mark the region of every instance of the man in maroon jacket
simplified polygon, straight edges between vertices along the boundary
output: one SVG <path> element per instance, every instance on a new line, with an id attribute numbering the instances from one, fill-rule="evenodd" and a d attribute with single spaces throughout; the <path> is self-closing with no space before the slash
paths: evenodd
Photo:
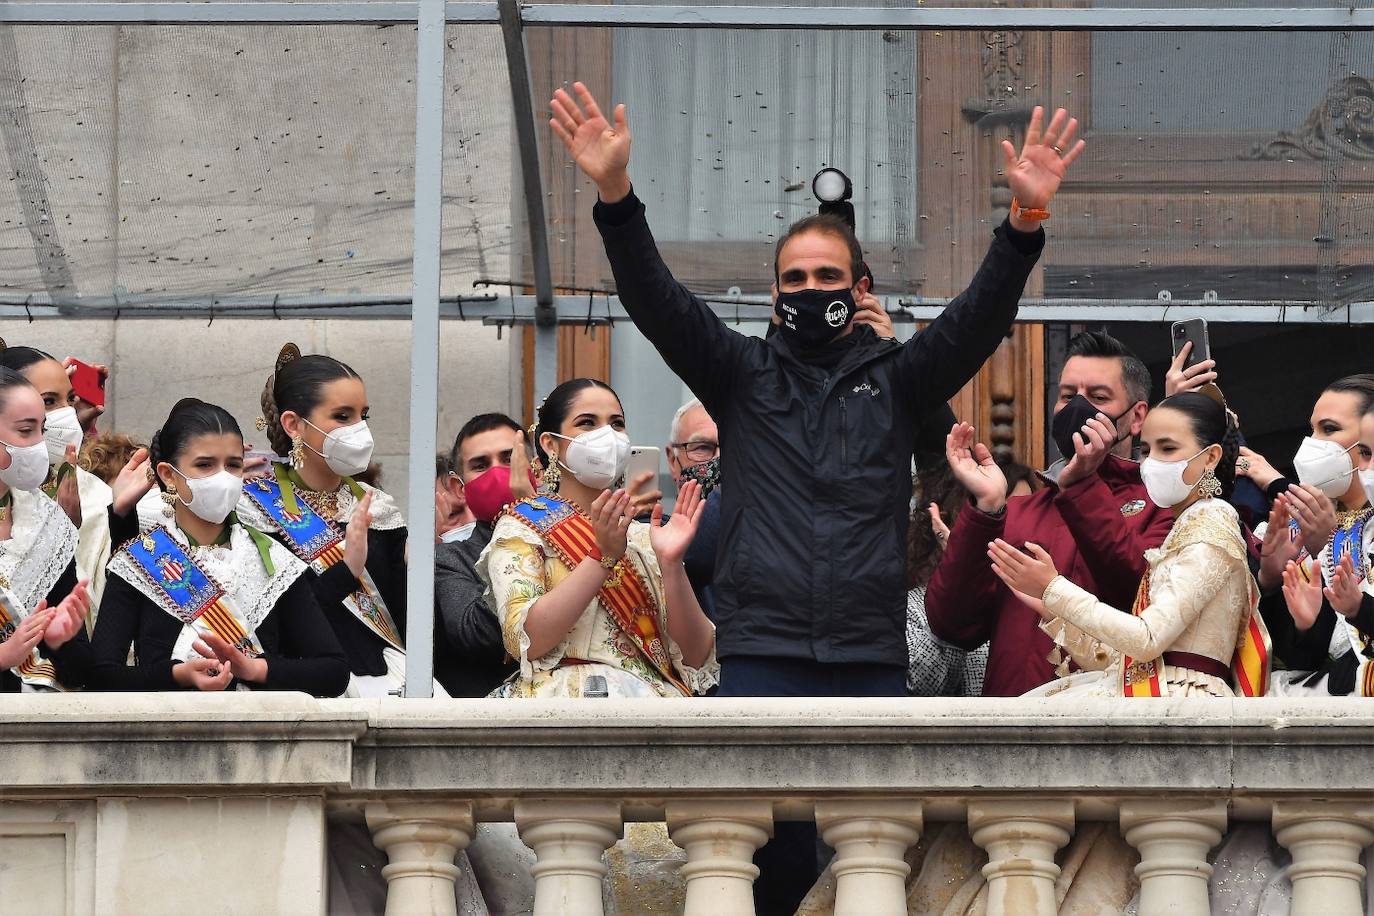
<path id="1" fill-rule="evenodd" d="M 986 547 L 995 537 L 1019 545 L 1031 540 L 1048 550 L 1061 574 L 1113 606 L 1128 612 L 1146 567 L 1144 551 L 1160 545 L 1173 524 L 1172 514 L 1150 502 L 1131 452 L 1148 410 L 1150 379 L 1146 367 L 1122 343 L 1102 332 L 1085 332 L 1072 339 L 1061 376 L 1053 426 L 1054 439 L 1069 460 L 1057 462 L 1044 475 L 1052 484 L 1033 495 L 1008 500 L 1006 482 L 985 445 L 974 442 L 974 429 L 966 424 L 955 425 L 947 441 L 947 456 L 954 472 L 971 494 L 972 507 L 961 514 L 926 594 L 926 609 L 933 634 L 968 651 L 990 641 L 984 696 L 1016 696 L 1054 679 L 1059 670 L 1078 670 L 1070 659 L 1039 626 L 1040 616 L 1021 602 L 991 573 Z"/>

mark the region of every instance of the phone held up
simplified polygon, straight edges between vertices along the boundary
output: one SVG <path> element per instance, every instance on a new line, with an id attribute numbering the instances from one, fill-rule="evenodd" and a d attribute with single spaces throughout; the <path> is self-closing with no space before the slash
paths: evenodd
<path id="1" fill-rule="evenodd" d="M 1200 317 L 1176 322 L 1171 325 L 1172 353 L 1176 358 L 1187 342 L 1193 344 L 1182 368 L 1189 368 L 1201 362 L 1211 359 L 1209 339 L 1206 319 Z"/>
<path id="2" fill-rule="evenodd" d="M 73 358 L 72 362 L 74 369 L 70 377 L 72 387 L 78 397 L 93 405 L 100 407 L 105 406 L 105 379 L 97 368 L 92 365 Z"/>

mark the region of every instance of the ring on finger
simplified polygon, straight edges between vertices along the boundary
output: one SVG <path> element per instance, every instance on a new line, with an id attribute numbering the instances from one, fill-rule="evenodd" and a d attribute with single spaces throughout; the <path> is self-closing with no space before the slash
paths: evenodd
<path id="1" fill-rule="evenodd" d="M 1052 146 L 1052 148 L 1058 155 L 1063 156 L 1063 150 L 1058 146 Z"/>

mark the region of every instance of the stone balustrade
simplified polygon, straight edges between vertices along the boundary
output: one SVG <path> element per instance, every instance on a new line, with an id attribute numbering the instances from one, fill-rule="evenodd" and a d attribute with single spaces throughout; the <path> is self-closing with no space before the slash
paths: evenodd
<path id="1" fill-rule="evenodd" d="M 1139 853 L 1140 915 L 1207 913 L 1210 852 L 1238 822 L 1266 823 L 1291 855 L 1292 913 L 1355 916 L 1364 910 L 1365 852 L 1374 840 L 1374 707 L 1362 700 L 965 700 L 319 701 L 299 695 L 0 695 L 0 910 L 39 914 L 183 914 L 198 900 L 218 914 L 318 914 L 327 912 L 326 824 L 332 819 L 365 826 L 387 858 L 388 914 L 454 913 L 455 860 L 481 824 L 512 823 L 532 851 L 536 914 L 601 914 L 604 853 L 634 821 L 665 822 L 671 840 L 685 851 L 686 914 L 752 914 L 753 854 L 780 820 L 812 820 L 834 850 L 835 914 L 906 914 L 907 851 L 932 824 L 961 821 L 983 851 L 988 914 L 1055 914 L 1059 851 L 1087 824 L 1117 831 Z"/>

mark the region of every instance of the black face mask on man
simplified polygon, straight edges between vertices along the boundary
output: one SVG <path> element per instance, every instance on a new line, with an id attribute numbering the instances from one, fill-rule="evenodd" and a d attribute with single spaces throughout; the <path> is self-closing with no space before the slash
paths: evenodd
<path id="1" fill-rule="evenodd" d="M 1051 435 L 1062 456 L 1067 460 L 1071 460 L 1076 453 L 1073 435 L 1080 432 L 1088 421 L 1099 415 L 1108 416 L 1105 412 L 1097 408 L 1083 395 L 1077 394 L 1066 403 L 1052 418 Z M 1132 409 L 1129 407 L 1115 418 L 1109 417 L 1108 422 L 1115 432 L 1115 424 Z M 1118 435 L 1112 442 L 1113 447 L 1127 437 L 1128 435 Z"/>
<path id="2" fill-rule="evenodd" d="M 844 330 L 857 311 L 851 289 L 831 290 L 804 289 L 792 292 L 780 292 L 774 309 L 782 321 L 778 329 L 792 345 L 803 349 L 813 349 L 835 340 Z"/>

